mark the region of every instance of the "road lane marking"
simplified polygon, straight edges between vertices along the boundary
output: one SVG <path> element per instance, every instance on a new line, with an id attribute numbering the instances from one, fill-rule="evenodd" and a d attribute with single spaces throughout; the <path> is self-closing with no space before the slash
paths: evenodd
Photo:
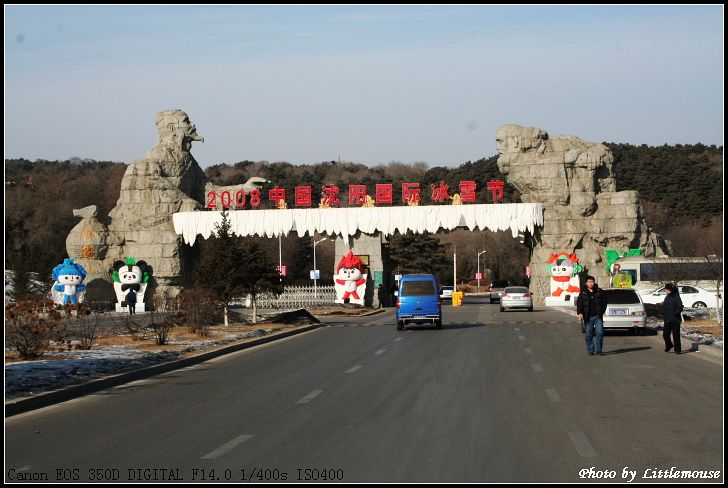
<path id="1" fill-rule="evenodd" d="M 543 367 L 537 364 L 532 364 L 532 366 L 535 372 L 543 372 Z"/>
<path id="2" fill-rule="evenodd" d="M 379 355 L 383 354 L 386 350 L 387 349 L 382 349 L 378 350 L 375 354 L 375 355 Z"/>
<path id="3" fill-rule="evenodd" d="M 524 349 L 526 354 L 533 354 L 533 352 L 531 348 L 526 348 Z"/>
<path id="4" fill-rule="evenodd" d="M 567 432 L 570 438 L 579 455 L 585 458 L 592 457 L 596 457 L 597 455 L 594 449 L 583 432 Z"/>
<path id="5" fill-rule="evenodd" d="M 299 400 L 297 403 L 307 403 L 317 396 L 323 392 L 322 390 L 315 390 L 310 393 Z"/>
<path id="6" fill-rule="evenodd" d="M 551 402 L 562 402 L 561 398 L 558 393 L 555 389 L 546 389 L 545 391 Z"/>
<path id="7" fill-rule="evenodd" d="M 525 341 L 525 337 L 521 335 L 518 336 L 519 340 Z"/>
<path id="8" fill-rule="evenodd" d="M 236 447 L 240 444 L 253 437 L 253 435 L 249 435 L 241 435 L 224 444 L 216 449 L 208 453 L 201 457 L 201 459 L 215 459 L 223 455 Z"/>
<path id="9" fill-rule="evenodd" d="M 519 327 L 515 327 L 514 330 L 516 331 L 520 331 L 520 328 Z"/>
<path id="10" fill-rule="evenodd" d="M 362 367 L 361 365 L 356 365 L 354 366 L 345 372 L 346 374 L 351 373 L 356 371 Z"/>
<path id="11" fill-rule="evenodd" d="M 402 340 L 402 337 L 397 337 L 399 338 L 395 338 L 393 342 L 397 342 Z"/>

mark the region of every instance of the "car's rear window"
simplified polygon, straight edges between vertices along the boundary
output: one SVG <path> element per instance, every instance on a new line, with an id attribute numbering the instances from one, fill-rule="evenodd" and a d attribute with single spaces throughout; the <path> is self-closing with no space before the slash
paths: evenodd
<path id="1" fill-rule="evenodd" d="M 509 282 L 506 280 L 496 280 L 491 283 L 491 288 L 504 288 L 509 286 Z"/>
<path id="2" fill-rule="evenodd" d="M 637 294 L 634 290 L 605 290 L 608 305 L 609 304 L 637 304 L 641 302 Z"/>
<path id="3" fill-rule="evenodd" d="M 509 287 L 505 289 L 506 294 L 507 293 L 528 293 L 528 288 L 524 287 Z"/>
<path id="4" fill-rule="evenodd" d="M 435 291 L 434 282 L 430 280 L 412 280 L 410 281 L 405 281 L 402 286 L 402 296 L 423 296 L 436 295 Z"/>

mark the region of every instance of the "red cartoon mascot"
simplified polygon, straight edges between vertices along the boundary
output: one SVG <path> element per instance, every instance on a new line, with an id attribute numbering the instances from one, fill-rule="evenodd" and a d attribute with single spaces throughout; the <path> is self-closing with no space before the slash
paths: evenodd
<path id="1" fill-rule="evenodd" d="M 350 251 L 347 255 L 342 258 L 337 267 L 337 273 L 335 277 L 335 288 L 337 296 L 336 303 L 352 303 L 364 306 L 364 296 L 366 285 L 367 275 L 363 273 L 363 264 L 359 258 Z"/>

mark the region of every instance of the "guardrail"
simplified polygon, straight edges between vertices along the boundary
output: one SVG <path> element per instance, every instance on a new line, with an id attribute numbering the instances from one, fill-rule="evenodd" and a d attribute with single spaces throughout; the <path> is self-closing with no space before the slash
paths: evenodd
<path id="1" fill-rule="evenodd" d="M 256 302 L 256 306 L 260 308 L 295 308 L 311 306 L 315 306 L 332 305 L 336 298 L 336 293 L 333 285 L 327 285 L 323 286 L 317 286 L 315 290 L 313 286 L 285 286 L 282 294 L 278 296 L 270 294 L 264 294 L 258 295 Z M 252 307 L 249 297 L 238 302 L 248 308 Z"/>

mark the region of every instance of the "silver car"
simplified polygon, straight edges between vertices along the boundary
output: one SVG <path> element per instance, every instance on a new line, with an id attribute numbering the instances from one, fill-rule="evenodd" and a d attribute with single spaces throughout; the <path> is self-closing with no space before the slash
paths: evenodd
<path id="1" fill-rule="evenodd" d="M 490 304 L 497 300 L 500 301 L 501 297 L 504 292 L 505 288 L 509 287 L 509 282 L 506 280 L 493 280 L 490 286 Z"/>
<path id="2" fill-rule="evenodd" d="M 642 299 L 635 289 L 627 288 L 606 288 L 604 290 L 608 306 L 603 318 L 604 329 L 629 329 L 635 332 L 640 331 L 644 333 L 646 322 L 646 312 Z"/>
<path id="3" fill-rule="evenodd" d="M 533 311 L 533 295 L 527 287 L 515 286 L 513 287 L 506 287 L 503 292 L 500 298 L 501 305 L 500 306 L 500 311 L 503 312 L 507 309 L 521 308 L 526 309 L 530 312 Z"/>

